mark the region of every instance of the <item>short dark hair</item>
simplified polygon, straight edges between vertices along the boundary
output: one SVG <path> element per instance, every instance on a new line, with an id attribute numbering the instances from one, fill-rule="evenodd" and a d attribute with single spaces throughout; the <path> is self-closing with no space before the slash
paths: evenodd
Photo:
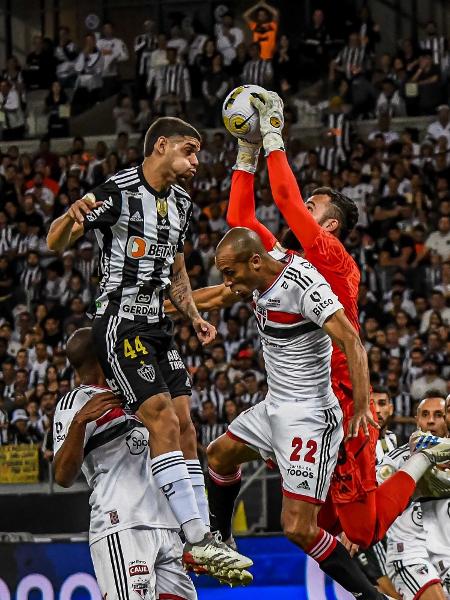
<path id="1" fill-rule="evenodd" d="M 148 157 L 152 154 L 155 144 L 159 137 L 165 137 L 186 136 L 193 137 L 201 142 L 201 135 L 193 126 L 179 118 L 173 117 L 160 117 L 151 124 L 145 135 L 144 148 L 144 156 Z"/>
<path id="2" fill-rule="evenodd" d="M 437 398 L 441 399 L 445 401 L 446 400 L 446 396 L 439 390 L 435 388 L 431 388 L 431 389 L 426 390 L 425 395 L 424 393 L 423 399 L 433 398 Z"/>
<path id="3" fill-rule="evenodd" d="M 326 195 L 330 197 L 331 202 L 330 202 L 333 212 L 332 216 L 338 220 L 340 224 L 339 238 L 345 239 L 350 231 L 356 226 L 359 218 L 359 212 L 356 203 L 351 199 L 338 191 L 328 187 L 321 187 L 314 189 L 311 195 Z"/>
<path id="4" fill-rule="evenodd" d="M 381 394 L 385 394 L 388 396 L 389 400 L 391 400 L 390 395 L 388 388 L 380 384 L 374 384 L 372 387 L 372 392 L 374 393 Z"/>

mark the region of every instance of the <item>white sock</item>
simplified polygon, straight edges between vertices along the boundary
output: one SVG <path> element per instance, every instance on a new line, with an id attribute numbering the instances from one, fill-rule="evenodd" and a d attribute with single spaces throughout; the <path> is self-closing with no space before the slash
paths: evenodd
<path id="1" fill-rule="evenodd" d="M 199 459 L 187 459 L 186 462 L 188 472 L 190 476 L 196 500 L 200 515 L 208 529 L 210 528 L 209 509 L 205 486 L 204 476 Z"/>
<path id="2" fill-rule="evenodd" d="M 413 454 L 405 463 L 400 470 L 404 471 L 414 479 L 417 483 L 422 477 L 425 473 L 432 465 L 431 461 L 427 457 L 424 453 L 418 452 L 420 453 Z"/>
<path id="3" fill-rule="evenodd" d="M 205 525 L 201 519 L 191 481 L 183 455 L 181 451 L 173 451 L 157 456 L 151 460 L 151 467 L 153 476 L 157 485 L 165 495 L 176 518 L 182 527 L 188 542 L 195 543 L 201 541 L 209 530 Z"/>

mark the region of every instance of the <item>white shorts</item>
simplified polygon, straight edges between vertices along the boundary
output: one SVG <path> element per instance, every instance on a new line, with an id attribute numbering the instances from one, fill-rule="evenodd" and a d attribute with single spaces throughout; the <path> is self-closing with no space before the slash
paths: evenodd
<path id="1" fill-rule="evenodd" d="M 193 583 L 184 570 L 181 562 L 183 546 L 178 533 L 171 530 L 135 528 L 113 533 L 92 544 L 90 549 L 97 580 L 102 596 L 108 600 L 128 600 L 141 598 L 145 600 L 196 600 L 197 596 Z"/>
<path id="2" fill-rule="evenodd" d="M 417 600 L 424 591 L 430 586 L 436 583 L 441 583 L 439 575 L 437 571 L 431 562 L 423 559 L 411 559 L 407 561 L 403 560 L 395 560 L 387 562 L 387 568 L 388 574 L 395 588 L 404 600 Z"/>
<path id="3" fill-rule="evenodd" d="M 288 497 L 321 505 L 325 501 L 333 472 L 336 465 L 339 446 L 343 438 L 342 412 L 337 401 L 331 408 L 310 410 L 304 407 L 301 402 L 271 403 L 268 395 L 265 400 L 241 413 L 229 426 L 227 433 L 231 438 L 244 443 L 259 452 L 264 460 L 275 460 L 281 472 L 283 494 Z"/>

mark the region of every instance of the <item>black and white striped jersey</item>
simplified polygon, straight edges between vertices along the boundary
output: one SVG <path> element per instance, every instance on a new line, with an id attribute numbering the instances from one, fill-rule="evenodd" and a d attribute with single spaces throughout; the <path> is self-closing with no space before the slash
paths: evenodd
<path id="1" fill-rule="evenodd" d="M 178 529 L 178 524 L 164 496 L 154 482 L 148 449 L 148 431 L 138 419 L 118 406 L 86 425 L 84 444 L 84 456 L 81 469 L 92 492 L 89 500 L 91 508 L 89 540 L 91 544 L 111 533 L 125 529 L 144 527 Z M 56 408 L 53 426 L 54 453 L 57 455 L 65 441 L 74 417 L 93 396 L 110 390 L 89 385 L 80 385 L 61 398 Z"/>
<path id="2" fill-rule="evenodd" d="M 383 435 L 384 436 L 378 439 L 376 446 L 376 463 L 378 464 L 382 461 L 385 454 L 387 454 L 397 448 L 397 438 L 396 434 L 389 430 L 386 430 Z"/>
<path id="3" fill-rule="evenodd" d="M 100 264 L 102 275 L 100 286 L 100 294 L 96 301 L 96 315 L 110 314 L 133 320 L 151 323 L 159 322 L 163 317 L 163 293 L 170 285 L 171 270 L 176 254 L 183 251 L 184 242 L 192 211 L 192 202 L 186 191 L 178 185 L 172 185 L 164 192 L 156 192 L 145 180 L 141 165 L 119 172 L 90 192 L 103 204 L 86 215 L 84 226 L 85 231 L 94 230 L 101 252 Z"/>

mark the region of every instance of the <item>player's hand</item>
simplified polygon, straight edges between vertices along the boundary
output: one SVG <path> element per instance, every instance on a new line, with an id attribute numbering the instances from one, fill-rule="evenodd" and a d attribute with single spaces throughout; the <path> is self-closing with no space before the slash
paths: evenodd
<path id="1" fill-rule="evenodd" d="M 359 549 L 359 545 L 352 543 L 343 531 L 340 536 L 340 540 L 341 542 L 349 553 L 351 557 L 354 557 L 356 553 L 357 553 Z"/>
<path id="2" fill-rule="evenodd" d="M 276 92 L 262 92 L 250 98 L 250 103 L 258 110 L 260 119 L 260 129 L 263 140 L 264 149 L 267 157 L 273 150 L 284 150 L 284 145 L 282 137 L 282 132 L 284 124 L 283 107 L 283 102 Z"/>
<path id="3" fill-rule="evenodd" d="M 79 224 L 83 224 L 86 214 L 90 213 L 94 208 L 101 206 L 104 202 L 97 202 L 92 194 L 88 194 L 80 199 L 74 202 L 69 208 L 67 213 L 72 220 Z"/>
<path id="4" fill-rule="evenodd" d="M 73 420 L 80 424 L 86 424 L 94 421 L 110 410 L 116 408 L 121 407 L 122 403 L 120 399 L 111 391 L 107 391 L 94 395 L 78 412 Z"/>
<path id="5" fill-rule="evenodd" d="M 368 406 L 361 409 L 355 409 L 354 414 L 349 423 L 347 435 L 345 440 L 352 438 L 357 437 L 361 426 L 365 435 L 369 437 L 369 424 L 377 429 L 380 429 L 379 425 L 374 418 L 372 412 Z"/>
<path id="6" fill-rule="evenodd" d="M 196 333 L 198 338 L 202 345 L 206 345 L 212 342 L 216 338 L 217 332 L 215 327 L 200 317 L 193 321 L 193 327 Z"/>
<path id="7" fill-rule="evenodd" d="M 238 152 L 235 164 L 233 168 L 235 170 L 245 171 L 251 174 L 255 173 L 257 168 L 258 160 L 261 148 L 262 138 L 259 142 L 251 143 L 238 138 Z"/>

